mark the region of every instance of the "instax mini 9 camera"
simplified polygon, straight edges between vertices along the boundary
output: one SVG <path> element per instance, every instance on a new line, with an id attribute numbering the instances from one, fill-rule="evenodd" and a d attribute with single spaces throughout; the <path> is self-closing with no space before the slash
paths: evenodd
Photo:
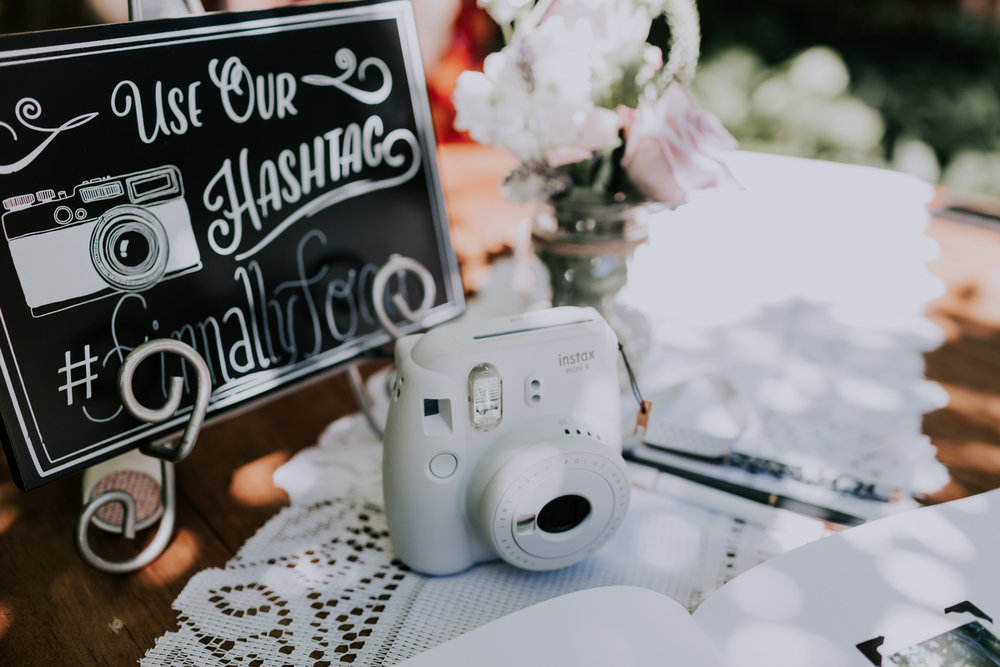
<path id="1" fill-rule="evenodd" d="M 555 569 L 578 562 L 606 542 L 625 518 L 631 488 L 621 452 L 621 426 L 616 337 L 604 319 L 592 308 L 563 307 L 486 321 L 456 323 L 401 338 L 396 345 L 397 376 L 392 390 L 384 441 L 383 476 L 386 511 L 391 539 L 397 555 L 414 570 L 430 574 L 453 574 L 475 563 L 499 558 L 530 571 Z"/>

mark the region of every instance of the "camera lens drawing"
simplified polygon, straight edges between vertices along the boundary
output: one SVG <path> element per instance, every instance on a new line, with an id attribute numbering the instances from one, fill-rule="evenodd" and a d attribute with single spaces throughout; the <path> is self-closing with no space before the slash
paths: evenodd
<path id="1" fill-rule="evenodd" d="M 110 285 L 131 291 L 144 290 L 158 283 L 165 273 L 169 251 L 169 246 L 166 231 L 158 219 L 143 208 L 123 206 L 113 210 L 99 221 L 93 232 L 91 244 L 91 259 L 98 272 Z"/>
<path id="2" fill-rule="evenodd" d="M 140 292 L 151 288 L 164 280 L 199 270 L 202 264 L 183 190 L 181 175 L 176 167 L 168 165 L 118 176 L 94 179 L 77 185 L 71 194 L 46 190 L 5 198 L 2 222 L 22 291 L 33 316 L 39 317 L 122 292 Z"/>

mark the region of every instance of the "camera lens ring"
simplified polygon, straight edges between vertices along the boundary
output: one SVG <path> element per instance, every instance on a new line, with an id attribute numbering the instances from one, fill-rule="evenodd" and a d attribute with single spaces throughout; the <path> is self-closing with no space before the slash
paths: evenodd
<path id="1" fill-rule="evenodd" d="M 99 275 L 111 286 L 126 291 L 142 291 L 158 283 L 166 271 L 169 248 L 167 233 L 161 221 L 145 208 L 125 205 L 113 208 L 106 212 L 97 223 L 91 236 L 91 259 Z M 145 251 L 138 261 L 125 261 L 121 258 L 129 242 L 145 243 Z"/>
<path id="2" fill-rule="evenodd" d="M 595 551 L 611 537 L 623 521 L 630 499 L 630 483 L 624 461 L 618 453 L 593 437 L 546 438 L 524 448 L 494 471 L 488 480 L 470 486 L 470 497 L 477 507 L 478 527 L 497 556 L 518 567 L 534 570 L 551 570 L 576 563 Z M 577 495 L 586 500 L 590 510 L 562 532 L 545 531 L 538 524 L 538 517 L 545 505 L 563 495 Z"/>

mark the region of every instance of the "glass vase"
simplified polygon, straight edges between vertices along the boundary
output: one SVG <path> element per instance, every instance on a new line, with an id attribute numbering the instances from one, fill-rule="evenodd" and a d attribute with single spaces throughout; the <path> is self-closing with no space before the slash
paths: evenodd
<path id="1" fill-rule="evenodd" d="M 620 303 L 617 296 L 627 282 L 629 265 L 636 248 L 647 241 L 649 209 L 645 205 L 610 203 L 559 202 L 546 205 L 537 212 L 532 221 L 532 247 L 548 273 L 552 306 L 591 306 L 601 313 L 618 336 L 631 365 L 637 366 L 648 352 L 650 343 L 650 327 L 647 319 L 637 310 Z"/>

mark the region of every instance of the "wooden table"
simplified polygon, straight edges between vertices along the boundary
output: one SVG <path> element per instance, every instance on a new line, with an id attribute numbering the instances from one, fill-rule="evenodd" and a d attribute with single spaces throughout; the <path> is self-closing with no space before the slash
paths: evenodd
<path id="1" fill-rule="evenodd" d="M 70 477 L 25 494 L 15 488 L 5 464 L 0 464 L 0 665 L 134 665 L 162 634 L 177 627 L 171 604 L 191 576 L 205 568 L 223 566 L 239 547 L 288 501 L 284 493 L 273 485 L 271 473 L 297 451 L 314 443 L 327 423 L 356 409 L 344 376 L 337 374 L 227 421 L 207 427 L 190 457 L 178 465 L 178 528 L 167 553 L 145 570 L 129 576 L 106 575 L 90 569 L 78 558 L 72 543 L 73 526 L 81 505 L 79 477 Z M 946 343 L 927 357 L 927 375 L 948 390 L 952 404 L 925 417 L 925 427 L 952 473 L 953 482 L 933 498 L 937 500 L 1000 486 L 1000 232 L 937 216 L 928 233 L 941 244 L 942 254 L 931 268 L 947 282 L 948 294 L 930 308 L 930 317 L 945 329 Z M 488 268 L 488 259 L 512 243 L 519 211 L 504 204 L 496 193 L 496 180 L 505 168 L 502 155 L 451 146 L 442 152 L 441 166 L 455 238 L 468 286 L 474 287 Z"/>
<path id="2" fill-rule="evenodd" d="M 944 280 L 947 292 L 929 307 L 929 317 L 942 328 L 946 339 L 939 348 L 925 355 L 927 377 L 941 384 L 949 395 L 949 405 L 925 416 L 923 427 L 938 450 L 938 457 L 949 470 L 952 480 L 941 492 L 933 495 L 930 500 L 940 501 L 1000 487 L 1000 218 L 994 218 L 982 226 L 936 215 L 927 234 L 940 244 L 941 256 L 930 264 L 931 271 Z"/>

